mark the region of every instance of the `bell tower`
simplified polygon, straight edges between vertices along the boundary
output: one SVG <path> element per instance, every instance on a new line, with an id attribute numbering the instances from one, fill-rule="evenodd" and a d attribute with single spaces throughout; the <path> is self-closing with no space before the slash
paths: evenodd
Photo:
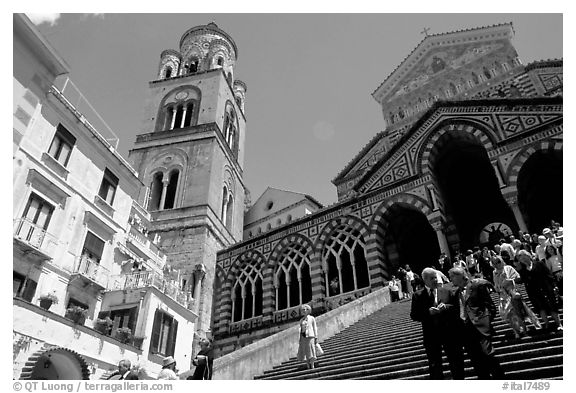
<path id="1" fill-rule="evenodd" d="M 246 125 L 244 112 L 246 91 L 246 84 L 234 78 L 234 67 L 238 57 L 238 49 L 232 38 L 214 23 L 190 28 L 180 39 L 179 50 L 167 49 L 162 52 L 155 80 L 150 82 L 141 134 L 137 135 L 134 147 L 129 153 L 129 157 L 140 178 L 147 187 L 142 205 L 152 214 L 150 233 L 157 239 L 157 245 L 166 255 L 171 268 L 184 271 L 180 285 L 194 296 L 194 309 L 199 315 L 195 329 L 203 336 L 210 327 L 214 275 L 217 251 L 242 239 L 245 186 L 243 179 L 244 148 Z"/>

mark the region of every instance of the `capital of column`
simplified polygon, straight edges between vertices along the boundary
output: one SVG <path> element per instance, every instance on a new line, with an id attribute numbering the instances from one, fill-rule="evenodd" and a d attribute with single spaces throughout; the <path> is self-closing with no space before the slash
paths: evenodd
<path id="1" fill-rule="evenodd" d="M 440 231 L 444 231 L 446 227 L 445 222 L 441 220 L 437 220 L 430 223 L 430 224 L 434 230 L 434 231 L 438 232 Z"/>
<path id="2" fill-rule="evenodd" d="M 517 206 L 518 206 L 518 196 L 516 195 L 505 195 L 504 198 L 507 204 L 512 207 Z"/>
<path id="3" fill-rule="evenodd" d="M 206 274 L 206 268 L 204 264 L 199 263 L 194 266 L 194 268 L 193 272 L 195 276 L 199 280 L 201 280 Z"/>

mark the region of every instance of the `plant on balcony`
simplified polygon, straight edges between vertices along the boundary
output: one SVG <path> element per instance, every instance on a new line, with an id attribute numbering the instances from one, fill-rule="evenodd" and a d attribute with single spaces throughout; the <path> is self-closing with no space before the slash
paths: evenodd
<path id="1" fill-rule="evenodd" d="M 133 346 L 139 349 L 142 349 L 142 346 L 143 342 L 146 338 L 146 336 L 133 336 L 132 339 Z"/>
<path id="2" fill-rule="evenodd" d="M 94 323 L 94 329 L 99 332 L 106 335 L 110 333 L 110 329 L 112 328 L 113 322 L 109 317 L 104 317 L 106 318 L 97 318 L 95 322 Z"/>
<path id="3" fill-rule="evenodd" d="M 66 311 L 65 317 L 71 320 L 75 323 L 80 324 L 84 324 L 88 311 L 88 310 L 82 307 L 78 306 L 70 306 Z"/>
<path id="4" fill-rule="evenodd" d="M 54 294 L 56 293 L 49 293 L 39 297 L 40 304 L 41 305 L 39 306 L 48 311 L 52 304 L 58 304 L 58 297 Z"/>
<path id="5" fill-rule="evenodd" d="M 124 328 L 120 328 L 116 329 L 116 331 L 115 338 L 121 342 L 126 344 L 130 342 L 132 339 L 132 333 L 131 329 L 127 327 L 122 327 Z"/>

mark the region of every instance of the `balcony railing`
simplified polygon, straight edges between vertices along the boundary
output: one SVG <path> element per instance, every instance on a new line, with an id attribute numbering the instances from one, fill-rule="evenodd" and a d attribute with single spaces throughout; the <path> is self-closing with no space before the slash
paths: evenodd
<path id="1" fill-rule="evenodd" d="M 188 309 L 192 306 L 193 300 L 190 294 L 180 289 L 176 283 L 167 280 L 160 274 L 150 271 L 143 271 L 134 273 L 111 276 L 109 282 L 107 289 L 110 290 L 116 290 L 135 289 L 147 287 L 155 287 L 161 292 L 183 306 Z"/>
<path id="2" fill-rule="evenodd" d="M 56 237 L 47 232 L 44 228 L 37 225 L 28 219 L 24 218 L 14 220 L 14 238 L 15 238 L 32 247 L 39 250 L 48 257 L 52 256 L 52 253 L 57 246 L 58 242 Z"/>
<path id="3" fill-rule="evenodd" d="M 110 276 L 109 270 L 100 265 L 98 261 L 84 255 L 77 258 L 75 263 L 74 268 L 72 273 L 84 277 L 97 284 L 103 288 L 106 288 L 108 284 Z"/>
<path id="4" fill-rule="evenodd" d="M 150 258 L 162 269 L 164 266 L 165 260 L 165 256 L 155 244 L 146 236 L 140 232 L 139 232 L 133 225 L 128 233 L 128 239 L 131 241 L 136 243 L 142 247 L 143 249 L 148 251 L 152 254 L 153 258 Z"/>

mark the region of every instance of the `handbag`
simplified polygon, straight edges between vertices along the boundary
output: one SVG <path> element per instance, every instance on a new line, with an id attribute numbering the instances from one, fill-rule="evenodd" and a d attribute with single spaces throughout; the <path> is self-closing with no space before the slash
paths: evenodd
<path id="1" fill-rule="evenodd" d="M 317 356 L 321 356 L 325 353 L 324 352 L 319 343 L 317 343 L 315 344 L 316 354 Z"/>

